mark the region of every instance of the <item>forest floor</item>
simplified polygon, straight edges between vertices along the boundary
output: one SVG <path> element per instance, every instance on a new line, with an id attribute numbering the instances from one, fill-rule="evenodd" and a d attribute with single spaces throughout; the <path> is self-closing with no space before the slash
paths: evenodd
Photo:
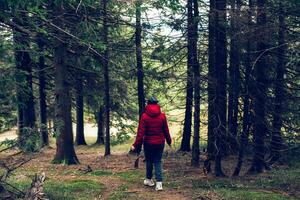
<path id="1" fill-rule="evenodd" d="M 51 200 L 68 200 L 83 199 L 90 200 L 97 199 L 120 200 L 124 199 L 133 200 L 137 199 L 142 200 L 154 200 L 158 199 L 169 200 L 183 200 L 198 199 L 202 200 L 237 199 L 246 200 L 250 199 L 273 200 L 300 199 L 300 162 L 296 162 L 291 166 L 284 165 L 278 166 L 269 171 L 256 176 L 252 176 L 244 175 L 245 171 L 249 166 L 250 159 L 247 159 L 240 177 L 236 178 L 229 177 L 223 178 L 217 178 L 212 175 L 205 175 L 201 168 L 192 168 L 190 165 L 190 154 L 183 154 L 167 148 L 163 156 L 164 180 L 163 184 L 164 190 L 158 192 L 151 188 L 143 186 L 143 182 L 145 170 L 145 164 L 141 159 L 139 169 L 134 169 L 135 156 L 130 156 L 126 153 L 130 144 L 115 146 L 114 145 L 112 155 L 103 157 L 103 146 L 76 146 L 76 152 L 81 164 L 68 166 L 51 164 L 53 158 L 55 153 L 55 148 L 49 147 L 43 149 L 40 153 L 36 154 L 32 160 L 16 170 L 14 174 L 9 178 L 9 182 L 25 192 L 30 186 L 31 180 L 35 174 L 40 174 L 45 171 L 47 178 L 44 187 L 45 192 Z M 237 160 L 232 156 L 222 162 L 225 173 L 231 175 Z M 92 172 L 85 173 L 84 170 L 89 166 L 92 168 Z M 14 152 L 7 152 L 6 155 L 1 154 L 0 159 Z M 17 155 L 24 157 L 25 155 Z"/>

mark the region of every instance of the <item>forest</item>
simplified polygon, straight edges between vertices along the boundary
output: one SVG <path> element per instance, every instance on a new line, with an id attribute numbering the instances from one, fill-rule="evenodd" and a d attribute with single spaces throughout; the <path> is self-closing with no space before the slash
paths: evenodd
<path id="1" fill-rule="evenodd" d="M 300 199 L 300 0 L 68 0 L 0 0 L 0 199 L 54 200 L 97 199 L 119 200 L 124 199 L 221 200 L 273 200 Z M 173 144 L 166 145 L 162 156 L 164 191 L 156 191 L 143 185 L 147 160 L 142 152 L 133 153 L 130 149 L 135 140 L 147 104 L 152 97 L 156 97 L 167 119 Z"/>

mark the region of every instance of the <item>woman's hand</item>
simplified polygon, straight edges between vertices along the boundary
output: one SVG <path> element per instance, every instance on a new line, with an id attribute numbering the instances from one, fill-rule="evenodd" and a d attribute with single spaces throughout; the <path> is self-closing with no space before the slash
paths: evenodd
<path id="1" fill-rule="evenodd" d="M 131 146 L 130 150 L 133 151 L 135 150 L 135 147 L 133 146 Z"/>

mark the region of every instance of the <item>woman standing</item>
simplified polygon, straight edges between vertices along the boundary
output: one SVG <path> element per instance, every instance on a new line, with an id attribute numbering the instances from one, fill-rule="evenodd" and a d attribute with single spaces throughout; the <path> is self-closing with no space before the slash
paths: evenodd
<path id="1" fill-rule="evenodd" d="M 137 136 L 135 141 L 131 148 L 132 151 L 141 147 L 142 144 L 144 144 L 144 148 L 146 163 L 146 178 L 144 181 L 144 185 L 149 186 L 154 186 L 154 183 L 152 179 L 153 173 L 153 165 L 155 169 L 156 186 L 155 190 L 162 190 L 162 165 L 161 161 L 165 143 L 165 140 L 170 147 L 171 145 L 171 139 L 167 122 L 166 115 L 162 113 L 159 104 L 158 106 L 158 101 L 155 97 L 151 97 L 147 102 L 147 105 L 144 112 L 140 118 Z"/>

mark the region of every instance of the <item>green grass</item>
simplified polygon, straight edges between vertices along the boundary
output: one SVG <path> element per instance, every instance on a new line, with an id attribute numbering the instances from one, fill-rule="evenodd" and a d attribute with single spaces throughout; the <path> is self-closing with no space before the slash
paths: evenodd
<path id="1" fill-rule="evenodd" d="M 143 200 L 144 198 L 139 196 L 139 195 L 136 194 L 129 191 L 128 190 L 129 186 L 127 184 L 123 184 L 117 188 L 110 196 L 108 199 L 109 200 Z"/>
<path id="2" fill-rule="evenodd" d="M 45 192 L 48 196 L 51 199 L 55 200 L 59 199 L 70 200 L 76 199 L 81 200 L 87 200 L 99 197 L 104 189 L 104 185 L 95 181 L 91 180 L 75 180 L 63 181 L 59 182 L 57 181 L 51 180 L 45 183 Z"/>
<path id="3" fill-rule="evenodd" d="M 93 180 L 60 180 L 62 181 L 55 180 L 50 180 L 46 180 L 46 181 L 44 185 L 44 191 L 47 196 L 50 200 L 85 200 L 96 199 L 102 194 L 104 187 L 105 186 L 101 183 L 97 182 Z M 16 186 L 19 190 L 26 191 L 30 188 L 31 181 L 29 177 L 28 179 L 20 181 L 14 180 L 9 182 L 12 184 Z"/>
<path id="4" fill-rule="evenodd" d="M 296 187 L 297 186 L 300 190 L 300 168 L 296 168 L 292 167 L 288 169 L 274 169 L 266 174 L 266 176 L 262 179 L 257 179 L 254 184 L 262 188 L 274 188 L 284 190 L 286 190 L 292 187 Z"/>
<path id="5" fill-rule="evenodd" d="M 222 180 L 218 180 L 220 181 L 213 181 L 206 184 L 205 183 L 199 184 L 193 184 L 193 192 L 203 194 L 211 192 L 215 193 L 221 198 L 219 199 L 232 200 L 286 200 L 294 200 L 295 198 L 291 196 L 277 192 L 275 191 L 277 190 L 265 190 L 258 188 L 253 188 L 255 187 L 247 188 L 250 186 L 234 183 L 230 183 L 230 181 Z"/>
<path id="6" fill-rule="evenodd" d="M 107 199 L 112 200 L 118 200 L 125 199 L 128 195 L 127 196 L 126 192 L 128 189 L 128 185 L 124 184 L 120 186 L 111 194 L 111 196 Z"/>
<path id="7" fill-rule="evenodd" d="M 296 192 L 300 190 L 300 170 L 297 165 L 287 169 L 274 169 L 271 171 L 264 174 L 259 175 L 259 177 L 256 176 L 242 177 L 234 179 L 226 178 L 217 178 L 209 180 L 197 180 L 193 181 L 193 194 L 204 194 L 209 192 L 213 192 L 224 199 L 233 200 L 270 200 L 268 199 L 277 200 L 289 200 L 297 199 L 297 195 L 300 194 Z"/>
<path id="8" fill-rule="evenodd" d="M 109 176 L 114 174 L 110 171 L 100 170 L 94 170 L 94 171 L 90 173 L 90 175 L 97 176 Z"/>
<path id="9" fill-rule="evenodd" d="M 143 172 L 140 170 L 130 170 L 132 171 L 128 171 L 117 173 L 117 176 L 126 181 L 130 183 L 136 183 L 141 181 L 144 177 L 144 172 Z"/>
<path id="10" fill-rule="evenodd" d="M 224 189 L 218 189 L 214 190 L 214 191 L 225 199 L 228 200 L 289 200 L 296 199 L 294 198 L 289 196 L 274 192 L 270 191 L 256 190 L 254 191 L 246 189 L 228 189 L 222 188 Z"/>

